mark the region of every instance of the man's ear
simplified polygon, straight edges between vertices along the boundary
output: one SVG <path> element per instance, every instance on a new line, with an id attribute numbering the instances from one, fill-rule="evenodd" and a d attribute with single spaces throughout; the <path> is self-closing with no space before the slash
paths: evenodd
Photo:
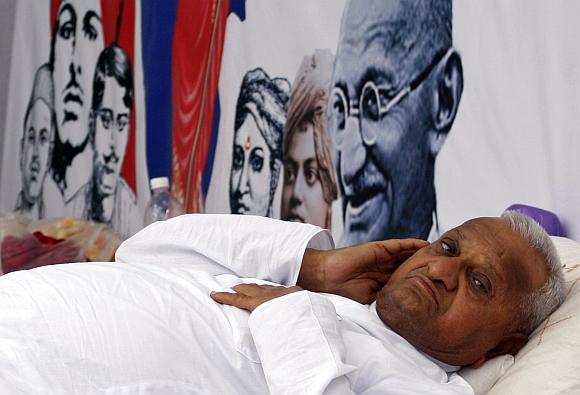
<path id="1" fill-rule="evenodd" d="M 430 132 L 428 137 L 431 154 L 435 156 L 439 153 L 456 116 L 463 89 L 463 74 L 461 58 L 457 52 L 452 52 L 442 66 L 437 76 L 434 106 L 434 130 Z"/>
<path id="2" fill-rule="evenodd" d="M 94 137 L 96 125 L 96 115 L 95 111 L 91 109 L 89 115 L 89 142 L 93 147 L 94 143 Z"/>
<path id="3" fill-rule="evenodd" d="M 483 365 L 486 361 L 491 359 L 497 356 L 506 354 L 510 354 L 515 356 L 520 349 L 526 344 L 528 340 L 528 336 L 522 332 L 512 332 L 502 338 L 496 347 L 488 351 L 485 355 L 481 357 L 469 366 L 475 369 Z"/>
<path id="4" fill-rule="evenodd" d="M 20 164 L 21 172 L 25 165 L 24 154 L 24 146 L 25 142 L 24 141 L 25 137 L 23 136 L 20 141 Z"/>

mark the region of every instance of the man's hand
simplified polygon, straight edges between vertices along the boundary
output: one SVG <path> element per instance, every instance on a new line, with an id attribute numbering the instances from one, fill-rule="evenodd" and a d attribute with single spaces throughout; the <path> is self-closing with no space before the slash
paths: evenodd
<path id="1" fill-rule="evenodd" d="M 233 306 L 250 311 L 250 312 L 257 308 L 260 305 L 268 301 L 291 293 L 303 290 L 298 286 L 289 287 L 268 285 L 248 284 L 239 284 L 232 288 L 236 293 L 224 292 L 212 292 L 210 295 L 213 300 L 219 303 Z"/>
<path id="2" fill-rule="evenodd" d="M 418 250 L 428 245 L 426 241 L 415 239 L 389 240 L 365 243 L 351 247 L 325 251 L 306 249 L 297 283 L 301 287 L 310 291 L 332 293 L 346 297 L 365 304 L 371 303 L 375 300 L 376 294 L 387 282 L 398 266 Z"/>

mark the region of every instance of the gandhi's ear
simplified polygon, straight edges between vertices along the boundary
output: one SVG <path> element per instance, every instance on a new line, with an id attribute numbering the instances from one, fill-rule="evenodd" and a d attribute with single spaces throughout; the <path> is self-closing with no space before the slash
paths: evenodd
<path id="1" fill-rule="evenodd" d="M 434 119 L 434 130 L 429 133 L 429 144 L 432 155 L 436 156 L 441 149 L 457 113 L 463 89 L 463 74 L 461 58 L 457 52 L 452 52 L 446 59 L 444 63 L 440 65 L 435 82 Z"/>
<path id="2" fill-rule="evenodd" d="M 483 363 L 497 356 L 506 354 L 510 354 L 515 356 L 520 349 L 526 344 L 528 340 L 528 336 L 521 332 L 512 332 L 501 339 L 497 346 L 490 350 L 483 356 L 471 364 L 471 368 L 478 368 L 483 365 Z"/>
<path id="3" fill-rule="evenodd" d="M 94 140 L 95 136 L 94 135 L 96 132 L 96 121 L 97 123 L 96 116 L 96 112 L 92 109 L 91 108 L 89 115 L 89 126 L 88 124 L 89 130 L 89 144 L 94 145 Z"/>

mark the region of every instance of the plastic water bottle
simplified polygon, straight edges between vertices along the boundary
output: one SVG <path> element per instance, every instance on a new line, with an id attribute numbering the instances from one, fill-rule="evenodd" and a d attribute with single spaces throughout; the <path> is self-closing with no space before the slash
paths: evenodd
<path id="1" fill-rule="evenodd" d="M 179 215 L 184 214 L 185 210 L 178 200 L 171 194 L 169 187 L 169 179 L 166 177 L 159 177 L 150 179 L 150 186 L 152 191 L 152 195 L 146 207 L 144 217 L 144 227 L 156 221 L 165 220 Z"/>

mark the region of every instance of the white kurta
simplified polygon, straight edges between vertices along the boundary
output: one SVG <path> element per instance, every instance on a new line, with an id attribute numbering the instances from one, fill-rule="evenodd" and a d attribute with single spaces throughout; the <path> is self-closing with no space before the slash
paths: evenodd
<path id="1" fill-rule="evenodd" d="M 311 225 L 297 224 L 250 216 L 188 215 L 153 224 L 124 243 L 117 252 L 117 263 L 56 265 L 0 276 L 0 387 L 4 393 L 217 394 L 418 394 L 473 394 L 469 385 L 455 373 L 448 375 L 439 364 L 422 354 L 381 322 L 373 305 L 363 305 L 339 296 L 301 291 L 264 303 L 252 313 L 215 303 L 208 295 L 211 290 L 225 290 L 241 282 L 269 282 L 288 285 L 295 284 L 305 248 L 332 249 L 333 243 L 329 233 Z"/>

